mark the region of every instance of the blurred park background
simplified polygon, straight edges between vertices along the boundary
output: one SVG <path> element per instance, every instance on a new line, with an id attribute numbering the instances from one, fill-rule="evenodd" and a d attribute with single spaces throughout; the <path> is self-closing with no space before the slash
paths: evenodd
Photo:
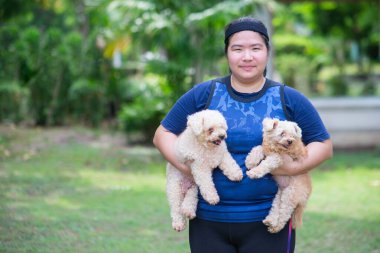
<path id="1" fill-rule="evenodd" d="M 332 135 L 336 150 L 335 158 L 313 172 L 315 188 L 305 219 L 305 227 L 299 231 L 298 253 L 380 252 L 380 2 L 376 0 L 304 1 L 278 0 L 211 0 L 205 1 L 155 0 L 0 0 L 0 252 L 188 252 L 186 232 L 178 234 L 170 230 L 170 219 L 165 197 L 165 162 L 151 146 L 152 135 L 163 117 L 178 98 L 195 84 L 228 73 L 228 67 L 224 57 L 224 26 L 237 17 L 249 15 L 262 19 L 270 29 L 272 47 L 269 76 L 301 91 L 315 104 Z"/>

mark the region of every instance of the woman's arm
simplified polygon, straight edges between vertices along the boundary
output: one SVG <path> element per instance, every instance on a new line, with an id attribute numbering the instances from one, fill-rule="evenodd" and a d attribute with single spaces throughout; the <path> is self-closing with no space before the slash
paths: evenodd
<path id="1" fill-rule="evenodd" d="M 298 161 L 294 161 L 288 156 L 283 156 L 284 162 L 283 166 L 280 167 L 271 173 L 274 175 L 286 175 L 291 176 L 296 175 L 303 174 L 308 172 L 333 156 L 333 148 L 332 141 L 329 139 L 322 142 L 315 142 L 309 143 L 306 147 L 308 151 L 308 156 L 303 159 Z"/>
<path id="2" fill-rule="evenodd" d="M 189 176 L 191 176 L 191 172 L 189 166 L 178 161 L 178 160 L 175 154 L 175 143 L 178 137 L 177 136 L 166 129 L 161 125 L 157 128 L 153 139 L 153 143 L 167 161 L 179 170 L 185 174 Z"/>

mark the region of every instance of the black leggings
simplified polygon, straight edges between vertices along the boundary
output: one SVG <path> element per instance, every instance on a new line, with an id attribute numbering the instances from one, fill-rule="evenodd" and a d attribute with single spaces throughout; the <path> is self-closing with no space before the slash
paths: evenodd
<path id="1" fill-rule="evenodd" d="M 196 218 L 190 221 L 189 230 L 189 239 L 191 251 L 193 253 L 208 253 L 212 252 L 219 253 L 293 253 L 295 246 L 295 230 L 291 230 L 291 234 L 290 245 L 288 245 L 289 229 L 289 222 L 281 232 L 273 234 L 267 231 L 267 226 L 260 222 L 238 223 L 224 223 L 207 221 Z"/>

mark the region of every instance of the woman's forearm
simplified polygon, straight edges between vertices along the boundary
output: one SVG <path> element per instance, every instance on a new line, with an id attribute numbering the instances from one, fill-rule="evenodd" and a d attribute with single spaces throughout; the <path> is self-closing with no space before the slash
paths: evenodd
<path id="1" fill-rule="evenodd" d="M 333 153 L 332 141 L 330 139 L 323 142 L 312 142 L 306 146 L 308 153 L 307 157 L 303 159 L 296 161 L 292 161 L 290 157 L 284 156 L 284 164 L 279 168 L 275 170 L 272 174 L 277 175 L 297 175 L 302 174 L 308 172 L 332 157 Z"/>
<path id="2" fill-rule="evenodd" d="M 179 170 L 184 173 L 190 176 L 191 175 L 189 167 L 185 164 L 179 162 L 175 154 L 175 143 L 178 137 L 174 134 L 170 132 L 161 125 L 157 128 L 153 139 L 153 143 L 163 156 L 166 160 Z"/>
<path id="3" fill-rule="evenodd" d="M 333 156 L 333 149 L 332 142 L 330 139 L 323 142 L 313 142 L 307 145 L 308 155 L 308 156 L 303 162 L 302 160 L 299 166 L 299 173 L 297 174 L 305 173 L 315 168 L 321 164 L 325 161 L 329 159 Z"/>

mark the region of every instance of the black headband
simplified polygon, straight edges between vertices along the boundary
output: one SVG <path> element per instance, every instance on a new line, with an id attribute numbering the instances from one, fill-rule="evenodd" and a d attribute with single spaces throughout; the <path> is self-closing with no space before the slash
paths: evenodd
<path id="1" fill-rule="evenodd" d="M 267 30 L 264 24 L 260 21 L 252 18 L 253 19 L 248 19 L 240 20 L 236 22 L 229 25 L 225 31 L 225 41 L 224 39 L 225 44 L 227 44 L 229 37 L 235 33 L 247 30 L 257 32 L 261 34 L 269 41 L 269 38 Z"/>

